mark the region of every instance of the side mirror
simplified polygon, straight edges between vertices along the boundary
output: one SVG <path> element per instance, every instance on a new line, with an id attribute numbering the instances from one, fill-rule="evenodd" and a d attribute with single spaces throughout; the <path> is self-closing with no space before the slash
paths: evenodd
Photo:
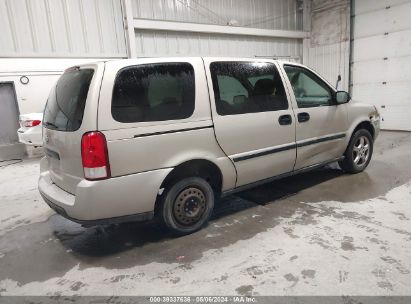
<path id="1" fill-rule="evenodd" d="M 342 104 L 347 103 L 351 100 L 351 96 L 347 92 L 343 91 L 337 91 L 335 96 L 335 100 L 337 104 Z"/>

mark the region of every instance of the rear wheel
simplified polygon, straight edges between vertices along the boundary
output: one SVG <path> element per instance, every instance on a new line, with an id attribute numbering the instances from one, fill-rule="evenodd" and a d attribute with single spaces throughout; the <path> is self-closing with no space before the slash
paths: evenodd
<path id="1" fill-rule="evenodd" d="M 214 205 L 214 194 L 212 189 L 208 182 L 201 178 L 197 177 L 191 177 L 189 178 L 185 178 L 171 186 L 163 195 L 158 210 L 160 218 L 167 228 L 174 233 L 180 235 L 190 234 L 202 228 L 207 222 L 212 212 Z"/>
<path id="2" fill-rule="evenodd" d="M 352 137 L 346 151 L 344 155 L 345 159 L 339 162 L 340 167 L 346 172 L 351 173 L 358 173 L 363 171 L 368 165 L 371 159 L 373 151 L 373 139 L 369 131 L 364 129 L 359 129 L 361 130 L 356 131 Z"/>

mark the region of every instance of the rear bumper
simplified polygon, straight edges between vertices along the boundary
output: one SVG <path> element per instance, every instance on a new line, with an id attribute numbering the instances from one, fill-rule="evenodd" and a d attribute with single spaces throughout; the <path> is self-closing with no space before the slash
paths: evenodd
<path id="1" fill-rule="evenodd" d="M 72 221 L 79 223 L 85 226 L 89 226 L 130 221 L 142 221 L 152 219 L 154 212 L 154 207 L 158 192 L 162 182 L 171 169 L 161 169 L 153 171 L 140 173 L 98 181 L 91 181 L 83 180 L 78 184 L 74 195 L 65 191 L 52 182 L 49 171 L 43 171 L 40 176 L 38 185 L 39 191 L 46 203 L 59 214 L 67 218 Z"/>
<path id="2" fill-rule="evenodd" d="M 52 209 L 58 214 L 74 222 L 81 224 L 82 226 L 89 227 L 99 225 L 116 224 L 125 222 L 142 221 L 146 221 L 151 220 L 154 216 L 154 212 L 148 212 L 132 215 L 121 216 L 117 217 L 109 218 L 94 220 L 81 220 L 71 217 L 67 214 L 66 210 L 51 201 L 45 196 L 41 193 L 44 200 L 49 206 Z"/>
<path id="3" fill-rule="evenodd" d="M 23 128 L 18 129 L 17 133 L 19 138 L 19 142 L 23 143 L 27 145 L 40 146 L 42 146 L 42 131 L 41 126 L 37 126 L 32 128 L 24 130 Z"/>

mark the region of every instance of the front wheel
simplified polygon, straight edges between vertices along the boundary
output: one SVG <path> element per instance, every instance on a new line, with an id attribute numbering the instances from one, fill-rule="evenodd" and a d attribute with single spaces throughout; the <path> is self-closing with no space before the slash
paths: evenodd
<path id="1" fill-rule="evenodd" d="M 158 210 L 161 220 L 169 230 L 178 235 L 184 235 L 192 233 L 202 228 L 207 222 L 211 215 L 214 205 L 214 193 L 209 183 L 203 179 L 198 177 L 192 177 L 188 178 L 185 178 L 171 186 L 162 196 Z"/>
<path id="2" fill-rule="evenodd" d="M 344 160 L 340 161 L 339 164 L 343 171 L 350 173 L 358 173 L 363 171 L 368 165 L 371 159 L 373 151 L 373 139 L 369 131 L 364 129 L 359 129 L 361 130 L 356 131 L 352 137 L 346 151 L 344 155 Z"/>

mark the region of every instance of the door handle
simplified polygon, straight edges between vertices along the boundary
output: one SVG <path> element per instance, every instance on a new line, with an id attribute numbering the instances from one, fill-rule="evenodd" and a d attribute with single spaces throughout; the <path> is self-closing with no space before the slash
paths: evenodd
<path id="1" fill-rule="evenodd" d="M 280 116 L 278 120 L 280 125 L 290 125 L 292 123 L 292 119 L 291 115 L 287 114 L 288 115 L 284 115 Z"/>
<path id="2" fill-rule="evenodd" d="M 299 113 L 297 116 L 298 118 L 298 122 L 305 122 L 309 120 L 310 118 L 310 117 L 309 113 L 305 112 L 301 112 L 303 113 Z"/>

